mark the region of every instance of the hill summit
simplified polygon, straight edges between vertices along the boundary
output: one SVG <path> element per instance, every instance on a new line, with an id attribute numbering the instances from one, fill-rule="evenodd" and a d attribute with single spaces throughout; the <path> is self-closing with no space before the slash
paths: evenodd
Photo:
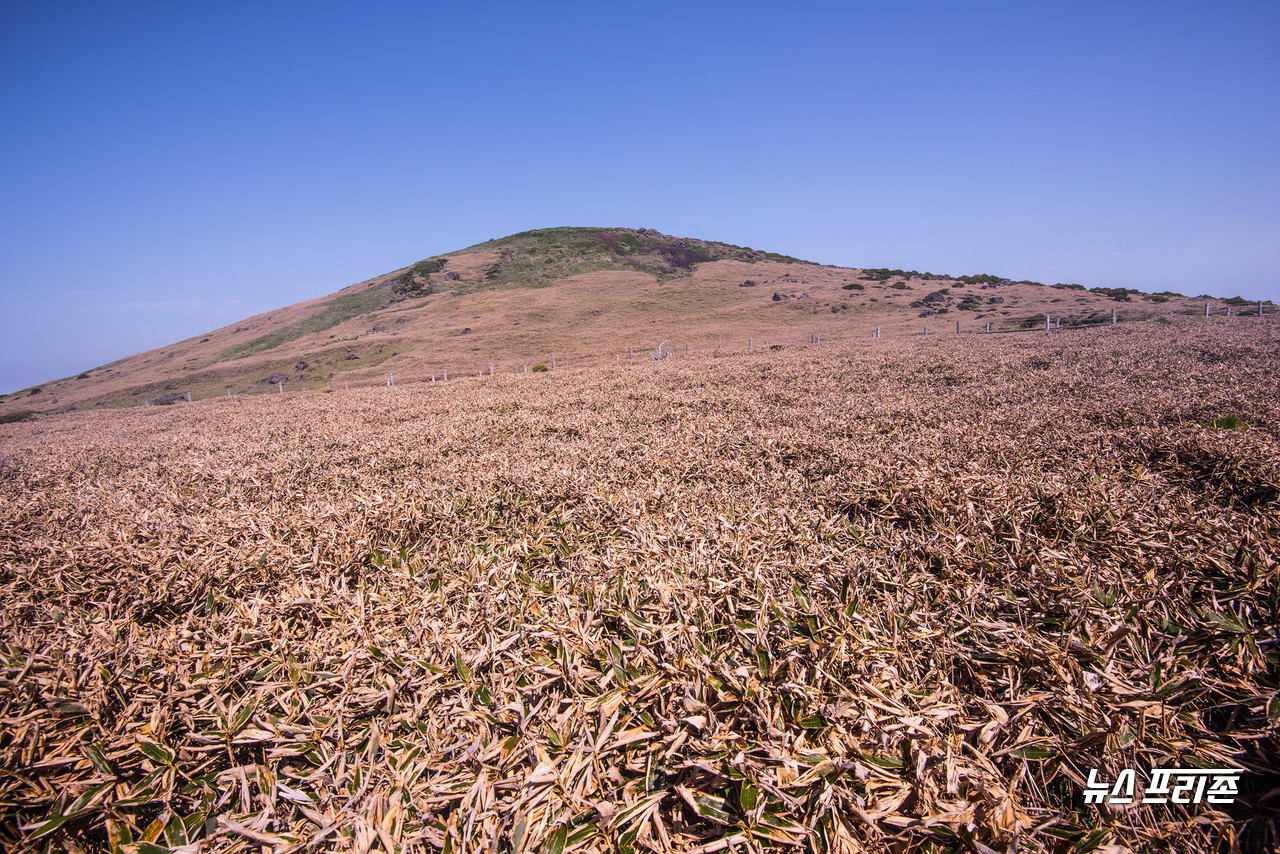
<path id="1" fill-rule="evenodd" d="M 434 379 L 626 359 L 645 357 L 663 344 L 691 353 L 745 346 L 782 346 L 848 336 L 924 334 L 925 327 L 961 333 L 1043 328 L 1046 314 L 1063 327 L 1110 321 L 1112 308 L 1121 308 L 1126 320 L 1202 312 L 1206 298 L 1067 284 L 1049 286 L 991 275 L 953 276 L 910 270 L 825 266 L 781 254 L 723 242 L 668 235 L 648 228 L 563 227 L 528 231 L 427 258 L 315 299 L 253 316 L 228 326 L 0 398 L 0 421 L 93 408 L 179 402 L 215 396 L 337 389 L 363 384 Z M 1222 315 L 1237 300 L 1211 300 L 1211 310 Z"/>

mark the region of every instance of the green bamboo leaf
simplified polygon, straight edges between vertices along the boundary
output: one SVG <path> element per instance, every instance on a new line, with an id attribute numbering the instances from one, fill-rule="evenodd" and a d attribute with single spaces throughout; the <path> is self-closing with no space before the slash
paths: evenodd
<path id="1" fill-rule="evenodd" d="M 137 743 L 141 751 L 148 757 L 154 761 L 163 765 L 172 765 L 176 754 L 174 751 L 156 742 L 139 740 Z"/>

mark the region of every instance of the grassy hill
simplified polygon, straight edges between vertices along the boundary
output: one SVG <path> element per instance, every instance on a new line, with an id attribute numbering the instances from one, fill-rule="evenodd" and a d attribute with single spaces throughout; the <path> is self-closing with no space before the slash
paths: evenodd
<path id="1" fill-rule="evenodd" d="M 525 232 L 420 261 L 322 297 L 254 316 L 232 325 L 68 377 L 54 379 L 0 398 L 0 422 L 88 408 L 135 406 L 148 401 L 265 393 L 322 389 L 385 383 L 389 373 L 408 381 L 488 371 L 511 373 L 542 363 L 598 364 L 632 351 L 646 355 L 664 341 L 691 351 L 754 345 L 863 338 L 879 327 L 888 336 L 954 332 L 957 319 L 964 333 L 1038 327 L 1048 313 L 1065 326 L 1108 321 L 1114 307 L 1126 321 L 1203 313 L 1206 300 L 1215 314 L 1224 315 L 1231 300 L 1012 281 L 988 274 L 955 277 L 904 270 L 839 268 L 721 242 L 668 236 L 649 229 L 553 228 Z M 1236 300 L 1239 314 L 1257 311 L 1242 300 Z"/>

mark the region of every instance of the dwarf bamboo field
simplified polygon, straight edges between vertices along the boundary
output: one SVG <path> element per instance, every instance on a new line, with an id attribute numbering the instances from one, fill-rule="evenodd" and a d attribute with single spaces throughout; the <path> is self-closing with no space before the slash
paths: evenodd
<path id="1" fill-rule="evenodd" d="M 1280 349 L 1274 325 L 1178 320 L 1053 335 L 924 338 L 793 347 L 747 354 L 319 394 L 204 401 L 192 406 L 89 412 L 0 428 L 0 845 L 18 851 L 916 851 L 1264 850 L 1277 844 L 1280 698 Z M 1246 769 L 1234 805 L 1085 805 L 1087 774 L 1181 766 Z"/>

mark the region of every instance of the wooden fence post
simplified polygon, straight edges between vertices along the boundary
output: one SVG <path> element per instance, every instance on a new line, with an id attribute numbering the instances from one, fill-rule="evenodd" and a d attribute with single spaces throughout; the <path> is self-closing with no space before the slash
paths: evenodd
<path id="1" fill-rule="evenodd" d="M 279 384 L 278 382 L 279 393 L 283 395 L 283 386 L 281 381 Z"/>
<path id="2" fill-rule="evenodd" d="M 1061 327 L 1061 317 L 1058 317 L 1056 321 L 1056 327 L 1054 328 L 1060 329 Z"/>
<path id="3" fill-rule="evenodd" d="M 924 334 L 926 337 L 928 333 L 928 329 L 927 324 L 924 328 Z"/>
<path id="4" fill-rule="evenodd" d="M 553 352 L 552 355 L 552 369 L 556 369 L 556 360 Z"/>
<path id="5" fill-rule="evenodd" d="M 187 402 L 190 403 L 191 401 L 191 393 L 189 392 L 187 393 L 186 394 Z"/>
<path id="6" fill-rule="evenodd" d="M 493 363 L 490 363 L 489 370 L 490 376 L 493 377 L 494 375 L 494 367 Z"/>
<path id="7" fill-rule="evenodd" d="M 151 405 L 150 401 L 149 400 L 145 400 L 147 401 L 144 401 L 145 406 L 149 408 Z"/>
<path id="8" fill-rule="evenodd" d="M 344 382 L 344 389 L 345 391 L 349 391 L 349 382 Z"/>
<path id="9" fill-rule="evenodd" d="M 447 369 L 443 369 L 443 381 L 447 382 L 448 377 L 447 374 Z"/>
<path id="10" fill-rule="evenodd" d="M 333 392 L 333 382 L 331 377 L 328 381 L 329 391 Z"/>
<path id="11" fill-rule="evenodd" d="M 1210 305 L 1207 301 L 1205 304 L 1205 315 L 1204 315 L 1206 318 L 1210 316 Z"/>
<path id="12" fill-rule="evenodd" d="M 1051 329 L 1051 318 L 1046 314 L 1046 323 L 1045 327 L 1046 331 Z"/>
<path id="13" fill-rule="evenodd" d="M 686 343 L 685 352 L 688 353 L 689 353 L 689 343 Z"/>
<path id="14" fill-rule="evenodd" d="M 749 349 L 753 348 L 753 342 L 752 338 L 749 337 L 748 341 L 748 345 Z"/>
<path id="15" fill-rule="evenodd" d="M 1112 307 L 1111 312 L 1111 320 L 1113 326 L 1117 323 L 1117 318 L 1116 309 Z"/>
<path id="16" fill-rule="evenodd" d="M 960 322 L 958 319 L 956 322 L 956 335 L 960 334 Z"/>
<path id="17" fill-rule="evenodd" d="M 230 397 L 232 396 L 230 388 L 227 388 L 227 396 Z"/>
<path id="18" fill-rule="evenodd" d="M 991 323 L 988 321 L 986 324 L 986 332 L 989 333 L 991 332 Z"/>
<path id="19" fill-rule="evenodd" d="M 634 358 L 633 349 L 630 345 L 628 348 L 629 356 L 629 360 L 633 360 Z"/>

